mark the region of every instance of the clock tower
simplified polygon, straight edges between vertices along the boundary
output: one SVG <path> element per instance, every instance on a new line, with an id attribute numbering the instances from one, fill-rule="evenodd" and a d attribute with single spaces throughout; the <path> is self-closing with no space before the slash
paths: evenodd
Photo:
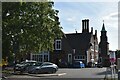
<path id="1" fill-rule="evenodd" d="M 108 56 L 109 49 L 109 45 L 108 41 L 107 32 L 105 29 L 105 26 L 103 21 L 103 26 L 102 27 L 100 39 L 99 48 L 99 56 L 101 60 L 102 64 L 102 66 L 106 67 L 110 66 L 109 55 Z"/>

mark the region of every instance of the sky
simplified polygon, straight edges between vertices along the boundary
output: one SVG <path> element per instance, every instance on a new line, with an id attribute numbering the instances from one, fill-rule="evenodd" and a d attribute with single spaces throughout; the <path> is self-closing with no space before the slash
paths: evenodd
<path id="1" fill-rule="evenodd" d="M 118 3 L 117 1 L 113 2 L 86 2 L 88 1 L 84 2 L 78 1 L 75 2 L 71 1 L 73 2 L 66 1 L 68 2 L 62 1 L 63 2 L 57 1 L 59 2 L 55 2 L 54 6 L 54 10 L 55 9 L 59 10 L 59 15 L 58 13 L 60 24 L 63 28 L 64 29 L 62 29 L 64 33 L 75 33 L 75 31 L 76 29 L 78 33 L 81 33 L 82 31 L 82 20 L 85 19 L 89 19 L 89 25 L 90 23 L 89 29 L 91 32 L 91 28 L 92 26 L 95 34 L 95 30 L 97 30 L 98 43 L 99 41 L 100 43 L 101 28 L 102 30 L 103 21 L 104 19 L 105 28 L 107 32 L 108 39 L 109 45 L 109 49 L 114 51 L 118 49 Z"/>

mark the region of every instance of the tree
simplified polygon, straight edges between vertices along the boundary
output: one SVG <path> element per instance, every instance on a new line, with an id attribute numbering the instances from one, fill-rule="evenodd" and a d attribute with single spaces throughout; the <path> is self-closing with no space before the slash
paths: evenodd
<path id="1" fill-rule="evenodd" d="M 120 58 L 120 50 L 116 50 L 115 52 L 116 56 L 116 58 Z"/>
<path id="2" fill-rule="evenodd" d="M 5 57 L 10 54 L 11 55 L 16 52 L 17 53 L 23 54 L 24 53 L 36 52 L 48 50 L 52 50 L 53 49 L 54 39 L 62 37 L 62 33 L 63 34 L 61 30 L 62 27 L 60 25 L 58 14 L 59 11 L 52 8 L 54 6 L 54 2 L 22 2 L 22 5 L 21 2 L 3 2 L 2 7 L 2 43 L 3 52 L 2 50 L 3 57 Z"/>

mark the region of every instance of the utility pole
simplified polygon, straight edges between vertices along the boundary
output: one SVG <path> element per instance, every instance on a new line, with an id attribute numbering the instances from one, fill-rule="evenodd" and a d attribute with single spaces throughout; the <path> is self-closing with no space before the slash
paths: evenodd
<path id="1" fill-rule="evenodd" d="M 13 47 L 14 57 L 14 74 L 16 72 L 15 67 L 17 61 L 16 60 L 16 56 L 18 48 L 18 44 L 17 37 L 13 35 L 12 36 Z"/>
<path id="2" fill-rule="evenodd" d="M 120 80 L 120 58 L 117 59 L 117 64 L 118 76 L 118 80 Z"/>

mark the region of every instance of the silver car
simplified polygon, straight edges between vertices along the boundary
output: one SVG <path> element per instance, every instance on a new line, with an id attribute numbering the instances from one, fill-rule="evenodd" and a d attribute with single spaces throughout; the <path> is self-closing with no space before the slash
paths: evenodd
<path id="1" fill-rule="evenodd" d="M 15 69 L 16 71 L 20 71 L 21 73 L 26 72 L 27 72 L 28 67 L 33 65 L 37 63 L 37 61 L 29 60 L 25 61 L 24 61 L 19 64 L 17 64 L 15 65 Z"/>
<path id="2" fill-rule="evenodd" d="M 56 73 L 57 69 L 58 71 L 58 66 L 56 64 L 48 62 L 44 62 L 40 65 L 36 65 L 38 66 L 34 65 L 34 67 L 30 68 L 29 67 L 28 73 L 34 74 L 47 73 Z"/>

